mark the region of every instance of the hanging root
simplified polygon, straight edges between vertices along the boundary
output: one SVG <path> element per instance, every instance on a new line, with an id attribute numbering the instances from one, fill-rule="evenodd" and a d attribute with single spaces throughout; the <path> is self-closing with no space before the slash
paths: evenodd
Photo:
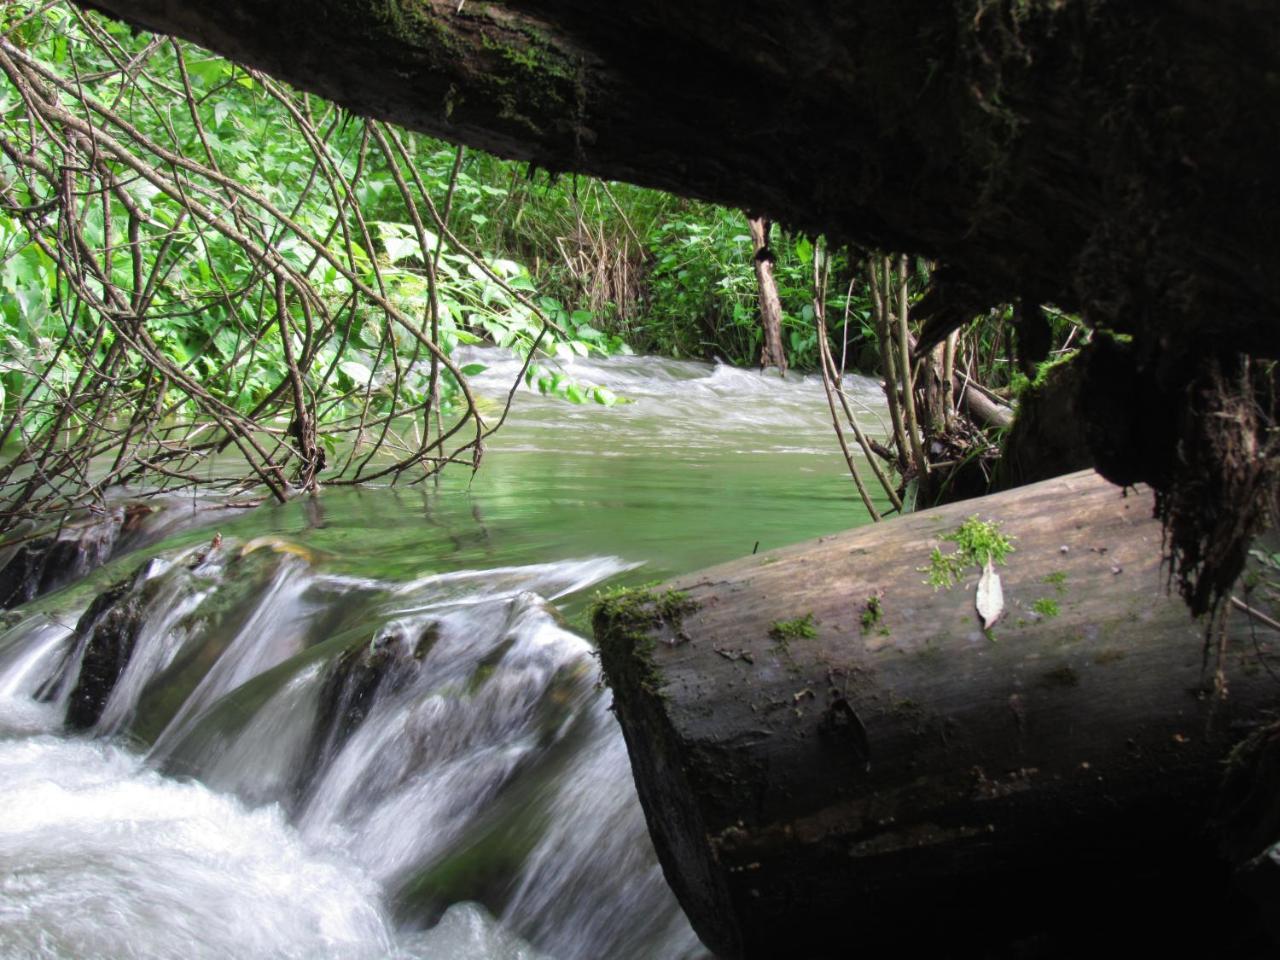
<path id="1" fill-rule="evenodd" d="M 1217 609 L 1241 572 L 1254 537 L 1276 521 L 1280 487 L 1280 364 L 1236 355 L 1227 359 L 1212 358 L 1204 363 L 1201 375 L 1186 388 L 1186 405 L 1171 485 L 1157 494 L 1156 513 L 1165 526 L 1170 575 L 1194 615 Z"/>

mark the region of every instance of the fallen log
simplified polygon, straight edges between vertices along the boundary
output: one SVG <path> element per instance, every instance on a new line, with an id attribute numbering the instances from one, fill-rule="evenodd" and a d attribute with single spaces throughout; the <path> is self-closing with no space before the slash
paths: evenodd
<path id="1" fill-rule="evenodd" d="M 977 422 L 984 426 L 998 428 L 1009 428 L 1014 420 L 1013 410 L 1009 407 L 995 402 L 970 383 L 966 383 L 961 392 L 961 401 L 966 413 Z"/>
<path id="2" fill-rule="evenodd" d="M 1229 751 L 1279 699 L 1277 635 L 1257 632 L 1242 614 L 1228 619 L 1224 658 L 1204 657 L 1205 627 L 1168 593 L 1150 492 L 1120 490 L 1088 471 L 744 559 L 674 581 L 663 591 L 624 592 L 600 601 L 593 623 L 648 822 L 666 875 L 703 941 L 721 958 L 832 957 L 885 948 L 950 956 L 1045 956 L 1108 945 L 1103 951 L 1200 941 L 1239 956 L 1256 946 L 1251 912 L 1232 895 L 1206 824 Z M 925 582 L 947 563 L 956 529 L 972 514 L 996 523 L 1014 548 L 1001 568 L 1004 615 L 985 632 L 975 610 L 976 565 L 950 590 Z M 1214 686 L 1219 665 L 1230 693 Z"/>

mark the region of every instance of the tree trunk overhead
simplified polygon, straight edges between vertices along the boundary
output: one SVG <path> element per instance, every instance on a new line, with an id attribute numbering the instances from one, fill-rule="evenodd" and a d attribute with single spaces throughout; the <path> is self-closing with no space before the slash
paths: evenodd
<path id="1" fill-rule="evenodd" d="M 942 258 L 960 273 L 953 298 L 1006 301 L 1023 294 L 1071 307 L 1079 301 L 1128 330 L 1144 323 L 1202 328 L 1211 321 L 1188 312 L 1191 297 L 1214 291 L 1214 328 L 1260 351 L 1275 350 L 1280 277 L 1272 268 L 1280 243 L 1272 224 L 1280 202 L 1280 85 L 1269 81 L 1280 36 L 1280 9 L 1262 0 L 1195 2 L 952 0 L 946 3 L 863 0 L 777 4 L 629 2 L 605 5 L 568 0 L 83 0 L 88 5 L 151 29 L 177 33 L 365 113 L 543 166 L 641 183 L 760 212 L 793 227 Z M 1195 275 L 1173 290 L 1162 282 L 1178 266 Z"/>
<path id="2" fill-rule="evenodd" d="M 601 603 L 594 624 L 650 828 L 667 875 L 705 943 L 721 957 L 834 957 L 892 948 L 904 955 L 1001 956 L 1001 944 L 1033 942 L 1052 955 L 1105 941 L 1113 949 L 1193 941 L 1195 911 L 1224 910 L 1222 873 L 1205 826 L 1229 749 L 1280 699 L 1273 634 L 1254 642 L 1247 616 L 1230 618 L 1224 664 L 1229 696 L 1212 691 L 1216 657 L 1203 666 L 1204 629 L 1167 590 L 1149 492 L 1121 492 L 1092 473 L 1080 473 L 1002 494 L 920 513 L 717 567 L 648 593 L 620 595 Z M 1003 583 L 1004 615 L 984 634 L 975 606 L 976 565 L 951 590 L 927 584 L 935 546 L 945 557 L 954 547 L 947 537 L 974 513 L 1012 540 L 1006 566 L 994 565 Z M 1200 929 L 1223 947 L 1241 930 Z"/>

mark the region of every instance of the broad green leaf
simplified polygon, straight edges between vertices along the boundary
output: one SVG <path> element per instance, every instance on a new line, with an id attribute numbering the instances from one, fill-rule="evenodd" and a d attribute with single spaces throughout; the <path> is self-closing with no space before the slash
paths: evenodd
<path id="1" fill-rule="evenodd" d="M 339 363 L 338 368 L 356 383 L 363 386 L 368 384 L 372 378 L 372 370 L 365 364 L 355 360 L 346 360 Z"/>

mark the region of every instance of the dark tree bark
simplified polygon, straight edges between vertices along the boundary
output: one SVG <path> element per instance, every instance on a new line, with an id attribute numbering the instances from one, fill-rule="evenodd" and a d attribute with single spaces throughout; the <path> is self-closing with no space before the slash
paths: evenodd
<path id="1" fill-rule="evenodd" d="M 763 335 L 763 343 L 760 360 L 761 368 L 775 367 L 784 374 L 787 368 L 787 361 L 781 334 L 782 310 L 774 273 L 775 258 L 769 244 L 771 222 L 761 217 L 747 216 L 754 249 L 753 260 L 758 289 L 758 298 Z"/>
<path id="2" fill-rule="evenodd" d="M 624 595 L 601 604 L 594 624 L 644 807 L 664 870 L 704 941 L 721 957 L 842 957 L 891 949 L 896 955 L 1001 956 L 1012 941 L 1038 942 L 1044 955 L 1073 955 L 1105 941 L 1107 954 L 1196 942 L 1211 952 L 1245 956 L 1217 937 L 1249 939 L 1237 920 L 1205 826 L 1230 748 L 1280 700 L 1276 636 L 1239 613 L 1230 619 L 1223 665 L 1231 695 L 1221 699 L 1211 689 L 1217 657 L 1202 662 L 1204 630 L 1167 591 L 1149 491 L 1124 494 L 1092 473 L 1082 473 L 966 503 L 926 511 L 690 575 L 645 596 Z M 1015 548 L 1001 574 L 1006 613 L 985 636 L 974 608 L 974 568 L 950 591 L 926 584 L 932 548 L 973 513 L 999 522 Z"/>

